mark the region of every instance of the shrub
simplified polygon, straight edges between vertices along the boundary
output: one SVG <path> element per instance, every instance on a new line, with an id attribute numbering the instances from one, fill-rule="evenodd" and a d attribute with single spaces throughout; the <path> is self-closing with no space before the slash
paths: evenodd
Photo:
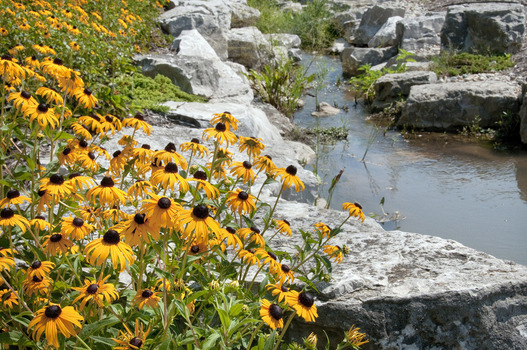
<path id="1" fill-rule="evenodd" d="M 472 54 L 467 53 L 453 54 L 449 52 L 443 52 L 441 55 L 437 56 L 432 59 L 433 64 L 431 69 L 439 76 L 455 76 L 465 74 L 472 74 L 492 72 L 503 70 L 514 66 L 515 64 L 510 55 L 496 55 L 492 56 Z"/>

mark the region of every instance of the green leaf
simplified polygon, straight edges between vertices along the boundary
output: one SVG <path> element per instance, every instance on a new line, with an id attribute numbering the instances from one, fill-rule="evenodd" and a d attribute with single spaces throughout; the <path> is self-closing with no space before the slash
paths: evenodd
<path id="1" fill-rule="evenodd" d="M 225 330 L 228 330 L 230 325 L 231 320 L 230 319 L 228 313 L 224 310 L 219 308 L 218 307 L 216 311 L 217 311 L 220 318 L 222 324 Z"/>
<path id="2" fill-rule="evenodd" d="M 94 334 L 101 332 L 104 329 L 112 326 L 121 322 L 120 321 L 117 317 L 113 316 L 106 317 L 101 320 L 94 322 L 95 323 L 86 324 L 83 328 L 80 334 L 80 338 L 86 339 L 90 337 Z"/>
<path id="3" fill-rule="evenodd" d="M 243 304 L 239 303 L 232 306 L 229 311 L 229 315 L 233 317 L 237 317 L 243 308 Z"/>
<path id="4" fill-rule="evenodd" d="M 95 342 L 100 343 L 111 346 L 112 347 L 116 346 L 116 343 L 112 340 L 108 338 L 97 336 L 93 336 L 93 335 L 89 337 L 90 340 L 94 340 Z"/>
<path id="5" fill-rule="evenodd" d="M 217 340 L 220 338 L 220 334 L 214 332 L 208 336 L 203 344 L 202 348 L 200 349 L 204 350 L 212 348 L 216 345 Z"/>
<path id="6" fill-rule="evenodd" d="M 15 330 L 13 330 L 13 331 L 5 333 L 0 333 L 0 344 L 12 345 L 27 346 L 34 346 L 35 344 L 26 337 L 25 337 L 23 333 Z"/>
<path id="7" fill-rule="evenodd" d="M 276 333 L 274 330 L 269 336 L 265 342 L 263 349 L 264 350 L 271 350 L 274 348 L 275 342 Z"/>
<path id="8" fill-rule="evenodd" d="M 158 348 L 158 350 L 170 350 L 176 348 L 176 344 L 173 344 L 173 342 L 171 338 L 167 338 Z"/>

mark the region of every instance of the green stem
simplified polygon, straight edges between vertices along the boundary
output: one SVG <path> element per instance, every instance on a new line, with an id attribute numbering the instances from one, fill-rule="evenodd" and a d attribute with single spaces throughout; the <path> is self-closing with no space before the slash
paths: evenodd
<path id="1" fill-rule="evenodd" d="M 251 348 L 252 343 L 256 335 L 259 331 L 263 325 L 263 323 L 260 323 L 258 327 L 254 330 L 248 343 L 247 349 L 250 350 Z"/>
<path id="2" fill-rule="evenodd" d="M 265 232 L 270 226 L 272 222 L 272 217 L 276 208 L 278 202 L 284 189 L 285 185 L 282 185 L 282 186 L 279 193 L 277 197 L 274 205 L 269 215 L 269 217 L 264 229 L 261 233 L 262 237 Z"/>
<path id="3" fill-rule="evenodd" d="M 284 335 L 296 313 L 296 312 L 294 309 L 292 313 L 286 323 L 277 341 L 273 350 L 277 350 L 279 347 L 282 339 Z"/>

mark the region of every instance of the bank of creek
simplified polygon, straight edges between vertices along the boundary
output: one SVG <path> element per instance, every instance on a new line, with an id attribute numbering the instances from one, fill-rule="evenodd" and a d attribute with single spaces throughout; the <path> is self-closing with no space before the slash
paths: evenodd
<path id="1" fill-rule="evenodd" d="M 322 198 L 327 198 L 331 180 L 344 167 L 344 172 L 331 201 L 331 208 L 339 209 L 343 202 L 355 201 L 360 203 L 366 212 L 377 216 L 386 230 L 398 229 L 452 239 L 495 256 L 527 265 L 527 238 L 524 220 L 527 213 L 527 151 L 498 151 L 485 144 L 449 137 L 431 137 L 425 133 L 416 132 L 409 138 L 404 139 L 399 131 L 380 129 L 375 133 L 376 126 L 368 118 L 368 111 L 362 103 L 356 105 L 352 96 L 345 88 L 336 86 L 336 82 L 343 77 L 339 57 L 313 56 L 306 54 L 302 62 L 306 65 L 310 64 L 310 72 L 322 68 L 328 70 L 323 88 L 318 92 L 318 101 L 350 107 L 333 116 L 316 118 L 310 115 L 315 109 L 314 90 L 304 97 L 305 107 L 295 114 L 294 119 L 297 125 L 305 128 L 341 126 L 350 129 L 347 140 L 320 146 L 318 161 L 318 174 L 322 180 L 319 193 Z M 369 144 L 371 144 L 363 163 L 361 160 Z M 384 206 L 379 205 L 384 197 Z M 305 168 L 313 168 L 312 163 Z"/>

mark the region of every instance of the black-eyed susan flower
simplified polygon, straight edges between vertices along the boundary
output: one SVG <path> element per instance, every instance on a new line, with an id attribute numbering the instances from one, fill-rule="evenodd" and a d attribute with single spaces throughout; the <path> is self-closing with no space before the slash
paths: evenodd
<path id="1" fill-rule="evenodd" d="M 185 193 L 188 191 L 189 187 L 188 183 L 178 172 L 178 168 L 177 163 L 169 162 L 163 168 L 159 169 L 153 173 L 150 180 L 152 184 L 156 186 L 158 185 L 166 190 L 169 189 L 174 191 L 176 183 L 178 185 L 179 191 Z"/>
<path id="2" fill-rule="evenodd" d="M 9 289 L 4 289 L 0 290 L 0 302 L 2 306 L 2 309 L 7 309 L 5 308 L 13 309 L 14 304 L 15 305 L 19 305 L 18 299 L 16 295 Z"/>
<path id="3" fill-rule="evenodd" d="M 242 215 L 242 213 L 247 214 L 251 212 L 256 209 L 255 202 L 255 197 L 240 189 L 237 189 L 229 194 L 226 201 L 227 205 L 231 208 L 232 211 L 238 211 L 239 215 Z"/>
<path id="4" fill-rule="evenodd" d="M 294 185 L 297 192 L 305 189 L 303 182 L 296 176 L 297 172 L 297 167 L 291 165 L 286 168 L 280 168 L 276 169 L 275 174 L 282 177 L 281 178 L 283 184 L 283 188 L 286 189 Z"/>
<path id="5" fill-rule="evenodd" d="M 275 268 L 271 270 L 271 273 L 273 273 L 278 281 L 279 284 L 282 285 L 287 281 L 289 281 L 289 284 L 293 282 L 295 278 L 295 274 L 294 272 L 288 265 L 279 263 L 278 265 L 274 265 Z"/>
<path id="6" fill-rule="evenodd" d="M 365 216 L 362 210 L 362 206 L 360 204 L 356 203 L 352 203 L 346 202 L 347 203 L 343 203 L 342 208 L 343 206 L 343 210 L 348 210 L 350 218 L 351 217 L 355 217 L 363 222 L 364 222 L 365 218 Z"/>
<path id="7" fill-rule="evenodd" d="M 56 77 L 60 76 L 61 77 L 65 77 L 69 76 L 71 70 L 63 65 L 63 61 L 59 58 L 54 58 L 53 60 L 49 59 L 45 59 L 41 64 L 41 70 L 45 73 Z"/>
<path id="8" fill-rule="evenodd" d="M 49 276 L 49 275 L 51 271 L 55 266 L 55 264 L 51 262 L 47 261 L 34 260 L 32 263 L 29 267 L 26 272 L 26 277 L 27 279 L 31 279 L 36 276 L 37 278 L 42 279 L 45 277 Z"/>
<path id="9" fill-rule="evenodd" d="M 242 152 L 246 151 L 247 153 L 250 157 L 254 157 L 259 156 L 261 152 L 265 149 L 265 146 L 260 138 L 252 137 L 248 137 L 240 136 L 239 139 L 239 148 L 240 152 Z"/>
<path id="10" fill-rule="evenodd" d="M 3 76 L 5 81 L 12 81 L 17 79 L 21 79 L 25 77 L 25 72 L 23 68 L 18 64 L 14 58 L 8 55 L 4 55 L 0 57 L 0 76 Z"/>
<path id="11" fill-rule="evenodd" d="M 245 184 L 250 183 L 254 183 L 255 177 L 254 171 L 252 169 L 252 163 L 248 161 L 243 161 L 245 162 L 233 162 L 232 165 L 231 171 L 230 171 L 232 175 L 237 177 L 238 178 L 242 178 L 242 182 Z"/>
<path id="12" fill-rule="evenodd" d="M 198 205 L 191 209 L 187 210 L 183 209 L 180 214 L 178 219 L 180 227 L 184 230 L 183 234 L 184 238 L 189 238 L 193 232 L 195 235 L 195 239 L 199 241 L 208 241 L 209 231 L 219 231 L 220 229 L 219 223 L 214 220 L 209 214 L 209 210 L 207 206 L 203 205 Z"/>
<path id="13" fill-rule="evenodd" d="M 76 239 L 78 240 L 83 239 L 93 231 L 94 227 L 88 223 L 85 222 L 82 218 L 76 217 L 67 217 L 62 219 L 60 233 L 72 239 Z"/>
<path id="14" fill-rule="evenodd" d="M 266 289 L 270 291 L 273 296 L 278 298 L 278 302 L 282 302 L 288 296 L 290 291 L 289 290 L 284 284 L 267 284 Z"/>
<path id="15" fill-rule="evenodd" d="M 129 187 L 127 193 L 130 198 L 133 198 L 137 200 L 149 194 L 154 193 L 155 189 L 155 187 L 148 180 L 138 179 L 136 182 Z"/>
<path id="16" fill-rule="evenodd" d="M 144 121 L 144 115 L 139 113 L 135 113 L 137 114 L 132 118 L 125 118 L 121 124 L 125 127 L 133 127 L 135 131 L 136 130 L 142 129 L 143 131 L 146 135 L 150 135 L 152 129 L 151 125 Z"/>
<path id="17" fill-rule="evenodd" d="M 145 306 L 150 307 L 155 307 L 157 306 L 160 299 L 159 295 L 158 297 L 159 292 L 154 292 L 151 288 L 147 288 L 145 289 L 139 290 L 136 295 L 132 301 L 132 304 L 137 306 L 140 310 Z"/>
<path id="18" fill-rule="evenodd" d="M 42 103 L 35 106 L 30 106 L 24 113 L 29 116 L 31 124 L 36 119 L 38 123 L 42 128 L 46 128 L 49 124 L 53 129 L 59 125 L 59 121 L 55 115 L 54 110 L 46 104 Z"/>
<path id="19" fill-rule="evenodd" d="M 279 269 L 281 264 L 277 261 L 277 258 L 275 254 L 266 250 L 262 248 L 258 248 L 254 250 L 256 254 L 261 260 L 263 265 L 269 264 L 270 268 L 270 272 L 274 270 Z"/>
<path id="20" fill-rule="evenodd" d="M 245 240 L 249 237 L 249 241 L 252 242 L 261 248 L 265 247 L 265 242 L 264 238 L 260 235 L 260 230 L 253 226 L 249 228 L 242 228 L 238 230 L 238 235 Z"/>
<path id="21" fill-rule="evenodd" d="M 86 109 L 90 109 L 94 108 L 97 104 L 99 100 L 95 97 L 90 89 L 83 87 L 85 88 L 79 88 L 73 91 L 73 94 L 76 99 L 81 106 Z"/>
<path id="22" fill-rule="evenodd" d="M 38 103 L 36 100 L 29 92 L 25 91 L 20 91 L 22 92 L 13 92 L 8 95 L 8 101 L 12 101 L 14 107 L 18 110 L 23 113 L 27 113 L 26 112 L 30 107 L 38 105 Z"/>
<path id="23" fill-rule="evenodd" d="M 221 232 L 225 232 L 224 239 L 228 240 L 227 241 L 227 246 L 231 246 L 234 251 L 243 246 L 242 242 L 235 229 L 231 227 L 227 227 L 224 231 L 219 231 Z"/>
<path id="24" fill-rule="evenodd" d="M 60 76 L 56 77 L 59 86 L 62 92 L 66 92 L 67 96 L 73 97 L 73 91 L 84 87 L 84 82 L 80 76 L 80 72 L 70 69 L 66 69 L 64 76 Z"/>
<path id="25" fill-rule="evenodd" d="M 7 29 L 2 27 L 1 29 L 0 27 L 0 35 L 5 36 L 7 36 L 9 33 Z"/>
<path id="26" fill-rule="evenodd" d="M 45 276 L 42 278 L 37 277 L 36 275 L 31 278 L 26 278 L 23 283 L 23 290 L 26 295 L 30 297 L 34 295 L 40 295 L 44 296 L 49 293 L 52 280 L 49 277 Z"/>
<path id="27" fill-rule="evenodd" d="M 209 247 L 209 243 L 208 241 L 204 241 L 194 240 L 188 247 L 188 253 L 191 255 L 195 255 L 202 254 L 207 252 Z"/>
<path id="28" fill-rule="evenodd" d="M 27 67 L 31 68 L 31 69 L 35 70 L 40 68 L 40 62 L 37 58 L 36 56 L 29 56 L 31 57 L 26 57 L 26 59 L 24 61 Z"/>
<path id="29" fill-rule="evenodd" d="M 213 118 L 211 120 L 211 124 L 214 125 L 218 123 L 224 123 L 227 128 L 235 130 L 238 130 L 238 126 L 239 122 L 237 119 L 232 116 L 230 112 L 226 111 L 226 112 L 215 114 L 213 114 Z"/>
<path id="30" fill-rule="evenodd" d="M 80 48 L 79 44 L 75 41 L 71 41 L 69 44 L 71 49 L 74 51 L 78 51 Z"/>
<path id="31" fill-rule="evenodd" d="M 275 223 L 276 230 L 281 233 L 283 233 L 291 237 L 292 236 L 292 232 L 289 221 L 285 220 L 276 220 L 274 221 Z"/>
<path id="32" fill-rule="evenodd" d="M 297 314 L 301 317 L 307 322 L 314 322 L 318 315 L 316 306 L 314 302 L 314 298 L 312 294 L 304 291 L 300 292 L 292 290 L 286 297 L 286 301 L 288 305 L 296 310 Z"/>
<path id="33" fill-rule="evenodd" d="M 70 165 L 70 166 L 74 164 L 77 158 L 77 154 L 71 148 L 67 147 L 66 147 L 61 151 L 60 151 L 58 156 L 59 160 L 59 163 L 62 165 L 66 164 Z"/>
<path id="34" fill-rule="evenodd" d="M 91 265 L 102 265 L 103 263 L 108 257 L 110 255 L 114 269 L 119 268 L 120 272 L 124 271 L 127 263 L 131 265 L 135 260 L 134 254 L 130 246 L 123 242 L 122 243 L 120 235 L 117 231 L 109 229 L 102 238 L 96 239 L 86 245 L 85 253 Z"/>
<path id="35" fill-rule="evenodd" d="M 339 246 L 333 245 L 325 245 L 323 248 L 324 253 L 326 253 L 329 257 L 334 259 L 334 261 L 340 264 L 342 262 L 343 258 L 343 251 Z"/>
<path id="36" fill-rule="evenodd" d="M 353 324 L 345 334 L 345 341 L 346 343 L 354 348 L 359 348 L 360 346 L 369 342 L 369 340 L 365 340 L 366 334 L 364 333 L 359 332 L 360 328 L 356 327 Z"/>
<path id="37" fill-rule="evenodd" d="M 96 204 L 97 200 L 101 205 L 105 205 L 112 206 L 120 204 L 124 205 L 127 201 L 127 195 L 125 192 L 114 186 L 115 184 L 114 180 L 110 176 L 105 176 L 101 181 L 100 185 L 89 190 L 86 194 L 86 199 L 91 202 Z"/>
<path id="38" fill-rule="evenodd" d="M 143 346 L 150 331 L 150 326 L 146 331 L 143 331 L 143 324 L 136 320 L 135 331 L 131 332 L 125 324 L 124 326 L 127 332 L 119 331 L 119 338 L 112 338 L 118 345 L 113 348 L 116 350 L 135 350 L 139 349 Z"/>
<path id="39" fill-rule="evenodd" d="M 31 203 L 31 199 L 26 196 L 21 195 L 19 191 L 15 189 L 11 189 L 6 192 L 6 197 L 1 200 L 0 201 L 0 208 L 9 207 L 7 206 L 14 205 L 20 205 L 24 203 L 24 202 L 28 202 Z"/>
<path id="40" fill-rule="evenodd" d="M 261 263 L 258 257 L 255 253 L 255 250 L 249 249 L 251 250 L 241 249 L 238 253 L 238 257 L 246 264 L 250 266 L 257 264 L 259 268 L 261 265 Z"/>
<path id="41" fill-rule="evenodd" d="M 196 190 L 197 192 L 200 188 L 204 190 L 207 197 L 207 198 L 211 199 L 218 198 L 220 194 L 219 190 L 214 186 L 207 181 L 207 177 L 205 172 L 200 170 L 199 170 L 194 173 L 192 178 L 187 179 L 187 181 L 196 181 Z"/>
<path id="42" fill-rule="evenodd" d="M 77 137 L 79 137 L 83 138 L 87 140 L 91 140 L 93 138 L 92 133 L 87 127 L 79 123 L 75 122 L 71 124 L 71 127 L 74 133 Z"/>
<path id="43" fill-rule="evenodd" d="M 271 329 L 283 328 L 283 310 L 278 304 L 272 303 L 265 299 L 261 299 L 261 307 L 259 312 L 262 319 Z"/>
<path id="44" fill-rule="evenodd" d="M 23 45 L 19 44 L 18 44 L 9 50 L 8 51 L 11 56 L 16 56 L 19 52 L 24 50 L 26 48 Z"/>
<path id="45" fill-rule="evenodd" d="M 80 31 L 77 26 L 68 26 L 68 31 L 73 35 L 79 35 L 80 33 Z"/>
<path id="46" fill-rule="evenodd" d="M 72 186 L 74 192 L 75 191 L 79 191 L 85 188 L 87 188 L 91 187 L 95 185 L 95 180 L 92 178 L 88 176 L 84 176 L 79 173 L 76 172 L 74 173 L 69 174 L 67 182 Z"/>
<path id="47" fill-rule="evenodd" d="M 35 340 L 39 341 L 43 333 L 45 333 L 47 343 L 57 348 L 59 347 L 58 336 L 59 332 L 67 338 L 78 335 L 76 330 L 75 332 L 75 327 L 82 328 L 81 322 L 85 319 L 71 306 L 67 306 L 63 308 L 58 304 L 52 304 L 37 311 L 34 318 L 28 323 L 28 330 L 32 329 L 32 336 Z"/>
<path id="48" fill-rule="evenodd" d="M 12 258 L 13 253 L 12 249 L 0 247 L 0 271 L 4 270 L 8 270 L 16 266 L 13 256 Z"/>
<path id="49" fill-rule="evenodd" d="M 144 165 L 145 165 L 152 162 L 153 158 L 154 151 L 152 150 L 150 145 L 147 144 L 143 144 L 142 146 L 138 148 L 134 148 L 132 152 L 132 157 L 137 158 L 136 162 L 139 166 Z"/>
<path id="50" fill-rule="evenodd" d="M 64 198 L 66 196 L 72 193 L 73 189 L 70 183 L 65 181 L 64 177 L 59 174 L 52 174 L 49 178 L 45 178 L 40 180 L 41 190 L 47 191 L 46 193 L 54 196 L 58 199 Z"/>
<path id="51" fill-rule="evenodd" d="M 331 228 L 325 224 L 321 222 L 319 222 L 314 225 L 317 230 L 321 233 L 324 238 L 329 238 L 331 233 Z"/>
<path id="52" fill-rule="evenodd" d="M 113 157 L 110 161 L 110 167 L 109 169 L 113 176 L 119 176 L 124 168 L 127 162 L 127 157 L 125 153 L 119 150 L 118 150 L 113 153 Z"/>
<path id="53" fill-rule="evenodd" d="M 69 249 L 73 246 L 73 242 L 72 242 L 66 237 L 59 233 L 54 234 L 45 236 L 44 241 L 42 245 L 44 251 L 48 254 L 53 256 L 61 254 L 67 253 Z"/>
<path id="54" fill-rule="evenodd" d="M 102 307 L 104 304 L 104 299 L 109 303 L 119 298 L 119 294 L 116 290 L 114 285 L 109 283 L 105 283 L 110 276 L 110 275 L 96 281 L 94 280 L 84 279 L 84 287 L 71 287 L 75 290 L 80 294 L 72 301 L 75 303 L 82 299 L 80 306 L 80 311 L 82 311 L 86 304 L 90 302 L 96 303 L 98 307 Z"/>
<path id="55" fill-rule="evenodd" d="M 187 161 L 180 154 L 176 152 L 176 147 L 174 143 L 171 142 L 166 145 L 164 149 L 154 152 L 153 157 L 158 160 L 155 162 L 159 163 L 166 164 L 170 162 L 173 162 L 181 168 L 186 170 L 187 166 Z"/>
<path id="56" fill-rule="evenodd" d="M 121 229 L 120 233 L 124 236 L 124 242 L 131 246 L 136 246 L 141 245 L 142 241 L 150 243 L 149 233 L 155 241 L 160 239 L 159 229 L 151 228 L 150 222 L 145 213 L 136 213 L 133 217 L 127 220 L 121 222 L 117 225 Z"/>
<path id="57" fill-rule="evenodd" d="M 199 140 L 199 139 L 196 138 L 192 138 L 190 142 L 186 142 L 181 144 L 180 146 L 180 150 L 183 151 L 190 151 L 192 156 L 196 156 L 197 155 L 202 158 L 209 154 L 209 151 L 206 146 L 202 145 Z"/>
<path id="58" fill-rule="evenodd" d="M 36 94 L 45 98 L 48 105 L 52 103 L 53 102 L 57 105 L 63 105 L 64 102 L 62 97 L 55 89 L 44 87 L 39 87 L 36 92 Z"/>
<path id="59" fill-rule="evenodd" d="M 162 227 L 174 227 L 174 222 L 182 209 L 182 207 L 171 199 L 166 197 L 160 196 L 153 193 L 149 195 L 152 198 L 143 200 L 142 212 L 146 212 L 149 221 L 150 219 L 154 230 Z"/>
<path id="60" fill-rule="evenodd" d="M 230 131 L 229 130 L 224 123 L 218 122 L 214 128 L 209 128 L 205 129 L 203 133 L 203 138 L 208 141 L 212 136 L 220 145 L 225 142 L 227 146 L 235 144 L 238 140 L 235 134 Z"/>
<path id="61" fill-rule="evenodd" d="M 49 230 L 51 228 L 51 224 L 47 221 L 46 220 L 44 216 L 38 215 L 34 217 L 36 218 L 29 221 L 31 227 L 35 228 L 38 231 L 36 232 L 47 230 L 45 229 Z"/>
<path id="62" fill-rule="evenodd" d="M 15 213 L 11 208 L 3 208 L 0 212 L 0 226 L 5 227 L 18 227 L 23 231 L 21 232 L 26 232 L 26 228 L 30 226 L 28 220 L 24 217 Z"/>
<path id="63" fill-rule="evenodd" d="M 116 131 L 120 131 L 122 128 L 122 124 L 119 118 L 116 117 L 108 114 L 101 119 L 101 126 L 99 130 L 99 132 L 101 132 L 106 133 L 111 131 L 112 136 Z"/>

